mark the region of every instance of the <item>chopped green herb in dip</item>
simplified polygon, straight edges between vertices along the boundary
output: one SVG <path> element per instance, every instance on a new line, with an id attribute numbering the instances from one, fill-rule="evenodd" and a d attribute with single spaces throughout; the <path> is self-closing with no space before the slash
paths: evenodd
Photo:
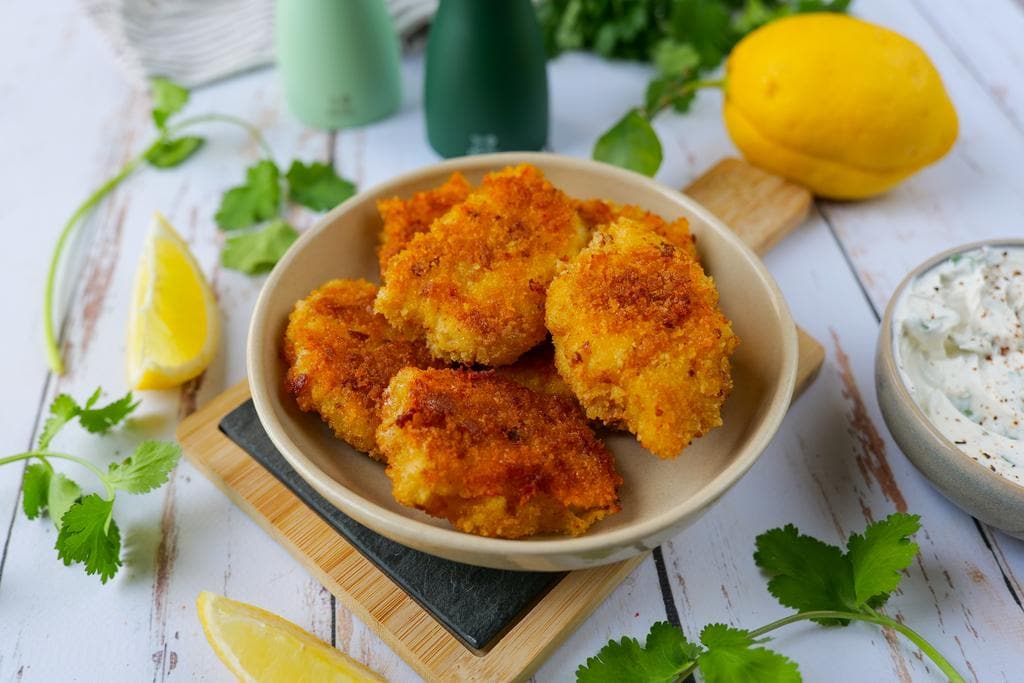
<path id="1" fill-rule="evenodd" d="M 912 282 L 894 309 L 896 360 L 904 382 L 916 402 L 932 423 L 967 455 L 1013 482 L 1024 485 L 1024 249 L 986 247 L 954 256 Z"/>

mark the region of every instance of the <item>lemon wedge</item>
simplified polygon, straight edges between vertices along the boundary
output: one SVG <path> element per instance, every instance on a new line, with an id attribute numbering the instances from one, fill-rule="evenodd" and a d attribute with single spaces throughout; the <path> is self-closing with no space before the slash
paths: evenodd
<path id="1" fill-rule="evenodd" d="M 222 662 L 242 681 L 258 681 L 262 683 L 289 683 L 305 681 L 331 683 L 386 683 L 386 679 L 292 623 L 268 611 L 203 590 L 197 598 L 198 615 L 208 641 Z"/>
<path id="2" fill-rule="evenodd" d="M 163 389 L 177 386 L 201 374 L 213 359 L 219 342 L 220 328 L 219 312 L 212 291 L 187 245 L 161 214 L 157 213 L 143 249 L 135 277 L 129 326 L 128 351 L 129 382 L 135 389 Z"/>

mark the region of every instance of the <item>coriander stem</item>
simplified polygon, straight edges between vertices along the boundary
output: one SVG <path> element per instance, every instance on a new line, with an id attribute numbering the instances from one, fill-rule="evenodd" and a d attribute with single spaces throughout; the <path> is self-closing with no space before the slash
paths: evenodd
<path id="1" fill-rule="evenodd" d="M 257 141 L 266 157 L 272 159 L 274 155 L 269 145 L 259 129 L 248 121 L 236 116 L 223 114 L 206 114 L 183 119 L 167 129 L 166 134 L 169 138 L 172 134 L 194 125 L 210 122 L 219 122 L 232 124 L 240 127 L 247 131 L 252 138 Z"/>
<path id="2" fill-rule="evenodd" d="M 650 120 L 658 113 L 670 105 L 675 98 L 687 95 L 699 89 L 715 87 L 724 88 L 726 81 L 723 77 L 722 79 L 706 79 L 687 82 L 677 89 L 662 96 L 651 109 L 644 108 L 644 115 Z"/>
<path id="3" fill-rule="evenodd" d="M 236 125 L 244 129 L 257 141 L 266 157 L 272 159 L 272 150 L 260 130 L 244 119 L 232 115 L 216 114 L 207 114 L 184 119 L 169 127 L 143 152 L 131 160 L 117 173 L 92 193 L 74 212 L 63 227 L 54 249 L 48 269 L 45 287 L 43 312 L 45 345 L 48 363 L 52 371 L 59 375 L 64 373 L 65 367 L 61 354 L 57 336 L 57 325 L 53 314 L 57 272 L 69 237 L 80 220 L 135 170 L 144 159 L 147 152 L 162 141 L 169 139 L 173 134 L 191 126 L 207 122 L 221 122 Z"/>
<path id="4" fill-rule="evenodd" d="M 59 347 L 53 311 L 56 275 L 66 243 L 74 228 L 87 212 L 94 207 L 136 169 L 143 159 L 143 155 L 139 155 L 128 162 L 121 170 L 93 192 L 74 212 L 65 224 L 59 236 L 52 255 L 48 270 L 44 294 L 44 310 L 43 310 L 45 343 L 49 367 L 58 375 L 63 374 L 65 368 Z"/>
<path id="5" fill-rule="evenodd" d="M 38 457 L 45 460 L 46 459 L 35 452 L 27 452 L 0 458 L 0 466 L 21 460 L 30 459 L 34 457 Z"/>
<path id="6" fill-rule="evenodd" d="M 33 458 L 37 458 L 49 466 L 48 458 L 55 458 L 62 459 L 77 463 L 90 471 L 102 481 L 107 493 L 107 500 L 112 500 L 115 496 L 115 488 L 110 484 L 106 473 L 89 461 L 83 458 L 69 454 L 47 451 L 29 451 L 5 457 L 0 459 L 0 466 L 21 460 L 25 460 Z"/>
<path id="7" fill-rule="evenodd" d="M 953 683 L 964 683 L 964 679 L 948 661 L 922 636 L 905 625 L 891 618 L 882 615 L 840 611 L 820 610 L 814 611 L 799 612 L 775 621 L 760 628 L 749 632 L 750 638 L 755 638 L 781 627 L 797 621 L 819 619 L 834 619 L 857 620 L 871 623 L 896 630 L 922 650 L 948 678 Z"/>

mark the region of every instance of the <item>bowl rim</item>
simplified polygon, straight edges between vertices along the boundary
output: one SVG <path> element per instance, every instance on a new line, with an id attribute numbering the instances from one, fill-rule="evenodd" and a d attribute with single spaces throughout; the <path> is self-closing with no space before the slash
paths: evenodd
<path id="1" fill-rule="evenodd" d="M 966 473 L 971 472 L 993 484 L 1006 489 L 1010 495 L 1024 497 L 1024 485 L 1013 481 L 993 471 L 964 452 L 938 429 L 918 405 L 909 391 L 897 366 L 895 353 L 896 333 L 893 323 L 895 309 L 910 283 L 954 256 L 987 247 L 1008 247 L 1024 250 L 1024 239 L 1002 237 L 972 242 L 944 250 L 927 259 L 909 271 L 896 287 L 888 302 L 881 321 L 884 343 L 879 344 L 879 357 L 897 398 L 923 428 L 935 445 L 954 454 L 957 461 L 963 463 L 967 469 L 959 468 Z"/>
<path id="2" fill-rule="evenodd" d="M 650 549 L 639 544 L 666 531 L 681 521 L 710 506 L 746 473 L 771 442 L 787 412 L 794 392 L 798 359 L 798 344 L 795 323 L 779 286 L 758 255 L 718 218 L 689 196 L 637 173 L 592 160 L 539 152 L 506 152 L 449 159 L 405 172 L 358 193 L 323 216 L 297 240 L 270 273 L 257 298 L 248 329 L 246 367 L 253 401 L 258 415 L 272 442 L 298 474 L 344 513 L 373 530 L 406 546 L 441 546 L 458 556 L 514 556 L 540 558 L 562 555 L 579 556 L 632 545 L 638 554 Z M 559 165 L 570 170 L 607 175 L 632 184 L 637 183 L 676 202 L 704 222 L 751 264 L 757 276 L 764 282 L 782 328 L 780 380 L 766 402 L 767 408 L 760 427 L 734 461 L 687 501 L 648 519 L 643 519 L 601 535 L 584 534 L 576 537 L 549 537 L 542 539 L 505 539 L 480 536 L 433 525 L 386 509 L 344 486 L 314 464 L 285 433 L 268 402 L 276 386 L 260 371 L 261 348 L 257 348 L 258 330 L 267 325 L 267 312 L 273 291 L 307 243 L 328 228 L 355 203 L 368 195 L 386 196 L 399 187 L 436 174 L 492 170 L 520 163 L 532 163 L 544 171 L 546 166 Z"/>

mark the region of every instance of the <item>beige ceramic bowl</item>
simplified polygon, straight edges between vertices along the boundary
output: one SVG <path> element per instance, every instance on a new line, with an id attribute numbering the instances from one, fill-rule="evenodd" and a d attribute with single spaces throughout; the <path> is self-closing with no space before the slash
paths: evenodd
<path id="1" fill-rule="evenodd" d="M 900 284 L 890 300 L 882 320 L 876 355 L 876 389 L 883 416 L 896 442 L 911 461 L 941 493 L 974 517 L 1015 537 L 1024 539 L 1024 487 L 1008 480 L 966 455 L 937 429 L 913 400 L 897 368 L 895 350 L 898 336 L 893 324 L 894 310 L 912 281 L 953 256 L 985 246 L 1024 248 L 1024 240 L 1000 240 L 963 245 L 939 254 L 913 269 Z"/>
<path id="2" fill-rule="evenodd" d="M 603 164 L 545 154 L 513 153 L 459 158 L 409 173 L 362 193 L 334 209 L 295 244 L 270 275 L 256 304 L 248 340 L 248 374 L 256 409 L 271 439 L 293 468 L 332 504 L 369 528 L 404 545 L 456 561 L 504 569 L 563 570 L 588 567 L 622 560 L 653 548 L 694 521 L 749 469 L 773 436 L 785 414 L 793 391 L 797 356 L 796 329 L 778 287 L 759 259 L 727 228 L 693 200 L 637 174 Z M 458 532 L 445 522 L 394 502 L 383 466 L 334 437 L 316 415 L 300 412 L 282 387 L 285 367 L 278 353 L 287 317 L 295 302 L 332 277 L 380 279 L 375 252 L 380 221 L 375 205 L 379 198 L 405 195 L 439 185 L 455 170 L 476 184 L 486 172 L 522 162 L 536 164 L 556 186 L 576 197 L 598 197 L 641 206 L 671 219 L 684 215 L 690 220 L 706 268 L 716 279 L 724 308 L 742 342 L 734 358 L 735 389 L 724 408 L 724 426 L 699 439 L 677 460 L 663 461 L 645 451 L 629 435 L 615 435 L 608 439 L 625 482 L 621 490 L 623 511 L 600 522 L 581 537 L 535 537 L 524 541 L 486 538 Z"/>

